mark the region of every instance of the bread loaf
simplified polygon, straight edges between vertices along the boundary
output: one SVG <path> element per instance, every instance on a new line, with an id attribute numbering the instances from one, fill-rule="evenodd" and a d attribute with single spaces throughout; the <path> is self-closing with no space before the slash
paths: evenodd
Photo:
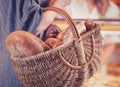
<path id="1" fill-rule="evenodd" d="M 65 33 L 64 31 L 60 32 L 56 37 L 57 39 L 62 41 Z"/>
<path id="2" fill-rule="evenodd" d="M 73 36 L 71 31 L 68 27 L 65 31 L 63 39 L 63 43 L 65 43 L 69 42 L 73 40 Z M 86 32 L 86 28 L 84 23 L 80 23 L 76 24 L 77 31 L 79 34 L 80 35 Z"/>
<path id="3" fill-rule="evenodd" d="M 52 48 L 54 48 L 62 44 L 62 41 L 59 40 L 55 38 L 48 38 L 45 42 Z"/>
<path id="4" fill-rule="evenodd" d="M 94 28 L 96 24 L 91 20 L 89 19 L 85 21 L 85 25 L 87 30 L 90 30 Z"/>
<path id="5" fill-rule="evenodd" d="M 19 30 L 20 31 L 16 31 L 8 35 L 8 37 L 6 39 L 6 46 L 9 52 L 12 56 L 23 57 L 34 55 L 35 55 L 42 52 L 46 51 L 50 49 L 50 47 L 40 39 L 34 35 L 28 32 Z"/>

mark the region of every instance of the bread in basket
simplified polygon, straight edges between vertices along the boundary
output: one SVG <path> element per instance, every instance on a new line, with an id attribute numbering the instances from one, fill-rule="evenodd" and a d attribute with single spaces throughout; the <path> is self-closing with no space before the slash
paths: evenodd
<path id="1" fill-rule="evenodd" d="M 11 56 L 11 60 L 13 67 L 14 70 L 17 76 L 21 82 L 25 87 L 77 87 L 81 86 L 84 82 L 92 76 L 94 75 L 94 74 L 98 69 L 100 65 L 102 52 L 102 37 L 100 31 L 100 26 L 97 24 L 90 30 L 86 32 L 81 35 L 78 34 L 76 27 L 73 21 L 69 15 L 67 13 L 60 9 L 55 7 L 48 7 L 43 9 L 44 11 L 48 11 L 49 10 L 54 11 L 61 15 L 68 23 L 71 30 L 73 36 L 72 41 L 68 42 L 70 43 L 65 43 L 56 48 L 49 50 L 39 54 L 22 58 L 19 58 Z"/>

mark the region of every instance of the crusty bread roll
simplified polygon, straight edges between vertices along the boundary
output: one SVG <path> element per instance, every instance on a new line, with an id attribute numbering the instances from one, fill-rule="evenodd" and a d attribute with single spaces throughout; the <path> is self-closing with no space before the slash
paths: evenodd
<path id="1" fill-rule="evenodd" d="M 96 24 L 97 23 L 92 22 L 94 21 L 89 19 L 85 21 L 85 25 L 87 30 L 90 30 L 94 28 Z"/>
<path id="2" fill-rule="evenodd" d="M 54 48 L 64 43 L 58 39 L 54 38 L 48 38 L 45 42 L 52 48 Z"/>
<path id="3" fill-rule="evenodd" d="M 56 37 L 57 39 L 62 41 L 65 33 L 65 31 L 63 31 L 59 33 Z"/>
<path id="4" fill-rule="evenodd" d="M 71 28 L 67 28 L 65 31 L 63 39 L 63 43 L 65 43 L 69 42 L 73 40 L 73 35 L 70 29 Z M 84 23 L 83 22 L 79 22 L 81 23 L 76 24 L 76 27 L 79 34 L 80 35 L 86 32 L 86 27 Z"/>
<path id="5" fill-rule="evenodd" d="M 25 57 L 38 54 L 39 53 L 46 51 L 50 49 L 50 47 L 39 38 L 34 35 L 30 33 L 25 31 L 20 30 L 18 31 L 12 32 L 11 35 L 10 33 L 6 39 L 6 46 L 9 52 L 12 56 L 19 57 Z"/>

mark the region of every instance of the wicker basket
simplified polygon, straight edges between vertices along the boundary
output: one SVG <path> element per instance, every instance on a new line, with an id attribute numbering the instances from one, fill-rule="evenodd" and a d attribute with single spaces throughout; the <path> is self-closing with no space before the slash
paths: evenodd
<path id="1" fill-rule="evenodd" d="M 96 24 L 95 28 L 85 33 L 80 36 L 79 35 L 76 28 L 74 23 L 73 22 L 73 21 L 67 13 L 58 8 L 54 7 L 48 7 L 43 9 L 44 11 L 48 11 L 49 10 L 54 11 L 61 15 L 68 23 L 70 28 L 73 35 L 73 39 L 71 42 L 67 43 L 64 44 L 58 47 L 45 52 L 40 54 L 29 57 L 21 58 L 15 58 L 11 56 L 11 60 L 15 71 L 17 76 L 20 80 L 22 84 L 26 87 L 77 87 L 81 86 L 84 82 L 92 76 L 93 76 L 96 71 L 99 68 L 101 59 L 102 49 L 102 39 L 99 25 Z"/>

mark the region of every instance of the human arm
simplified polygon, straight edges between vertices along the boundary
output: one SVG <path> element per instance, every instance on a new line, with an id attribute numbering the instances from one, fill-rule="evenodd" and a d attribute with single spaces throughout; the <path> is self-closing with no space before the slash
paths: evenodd
<path id="1" fill-rule="evenodd" d="M 57 15 L 58 14 L 52 11 L 47 11 L 45 12 L 44 13 L 42 19 L 40 23 L 35 32 L 35 35 L 38 35 L 48 27 L 56 17 Z M 61 0 L 57 0 L 53 1 L 53 4 L 49 6 L 57 7 L 63 9 L 64 9 L 65 6 L 69 4 L 70 4 L 71 0 L 63 0 L 65 1 Z"/>

